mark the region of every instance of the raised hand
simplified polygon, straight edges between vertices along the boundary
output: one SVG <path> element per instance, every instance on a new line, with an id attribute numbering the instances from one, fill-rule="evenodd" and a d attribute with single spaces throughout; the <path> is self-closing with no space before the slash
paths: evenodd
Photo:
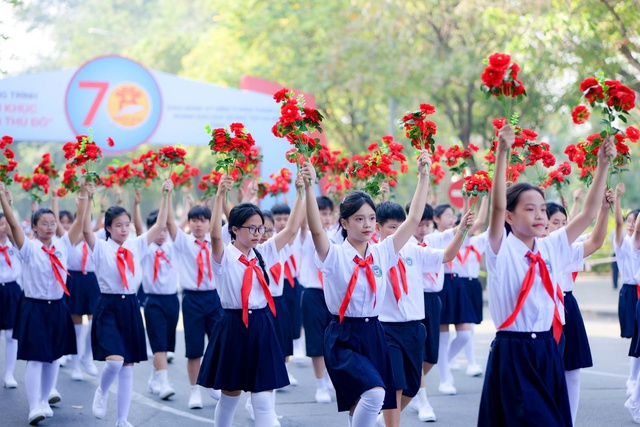
<path id="1" fill-rule="evenodd" d="M 305 187 L 311 187 L 316 180 L 317 175 L 315 169 L 309 161 L 303 163 L 301 167 L 300 173 L 304 179 L 304 183 Z"/>
<path id="2" fill-rule="evenodd" d="M 499 130 L 498 137 L 499 137 L 498 150 L 504 152 L 508 152 L 511 148 L 515 141 L 515 132 L 512 126 L 507 123 Z"/>
<path id="3" fill-rule="evenodd" d="M 430 171 L 432 163 L 431 159 L 427 151 L 426 150 L 422 150 L 418 159 L 418 173 L 422 176 L 426 176 Z"/>

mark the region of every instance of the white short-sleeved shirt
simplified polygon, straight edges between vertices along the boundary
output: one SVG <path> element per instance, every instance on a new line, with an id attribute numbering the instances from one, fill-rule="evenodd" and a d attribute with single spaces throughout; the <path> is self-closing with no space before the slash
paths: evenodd
<path id="1" fill-rule="evenodd" d="M 561 280 L 560 285 L 563 292 L 572 292 L 574 284 L 573 274 L 584 270 L 584 246 L 583 242 L 587 240 L 589 236 L 587 235 L 582 235 L 576 239 L 576 240 L 571 246 L 570 263 L 564 265 L 564 269 Z"/>
<path id="2" fill-rule="evenodd" d="M 214 280 L 209 278 L 208 264 L 206 254 L 202 249 L 203 264 L 204 268 L 202 281 L 199 288 L 197 285 L 198 271 L 197 257 L 201 251 L 200 245 L 196 243 L 196 239 L 193 235 L 184 233 L 182 230 L 177 230 L 176 238 L 173 243 L 175 247 L 174 249 L 178 255 L 180 286 L 183 290 L 198 291 L 210 291 L 215 289 Z M 204 239 L 208 242 L 209 256 L 211 256 L 211 249 L 210 236 L 206 233 Z"/>
<path id="3" fill-rule="evenodd" d="M 284 264 L 286 260 L 286 257 L 284 249 L 279 253 L 279 261 L 272 265 L 268 265 L 265 259 L 265 263 L 269 277 L 269 289 L 273 297 L 278 297 L 283 295 L 284 287 L 283 289 L 285 276 L 284 271 Z M 273 237 L 267 240 L 273 240 Z M 260 248 L 257 250 L 260 251 Z"/>
<path id="4" fill-rule="evenodd" d="M 372 268 L 376 282 L 376 294 L 373 293 L 367 280 L 364 267 L 360 270 L 354 290 L 345 314 L 346 317 L 354 317 L 359 318 L 364 317 L 379 316 L 387 290 L 386 271 L 397 262 L 397 255 L 394 250 L 393 235 L 378 244 L 368 244 L 365 257 L 371 254 L 373 258 Z M 316 264 L 323 274 L 325 299 L 329 311 L 335 315 L 339 315 L 339 310 L 345 296 L 349 282 L 356 266 L 353 260 L 357 256 L 361 256 L 347 239 L 340 245 L 331 243 L 325 260 L 321 263 L 316 253 Z"/>
<path id="5" fill-rule="evenodd" d="M 456 271 L 459 276 L 465 278 L 479 278 L 481 258 L 485 251 L 488 240 L 488 231 L 483 232 L 483 233 L 466 238 L 461 247 L 461 249 L 456 257 L 453 261 L 453 270 Z M 466 261 L 464 264 L 462 262 L 468 249 L 469 252 Z"/>
<path id="6" fill-rule="evenodd" d="M 11 267 L 7 262 L 4 253 L 0 253 L 0 283 L 5 283 L 16 282 L 20 284 L 22 280 L 21 278 L 22 270 L 22 262 L 18 250 L 7 237 L 4 245 L 0 245 L 1 246 L 6 246 L 7 248 L 6 254 L 8 255 L 11 263 Z"/>
<path id="7" fill-rule="evenodd" d="M 536 274 L 533 285 L 520 311 L 512 325 L 503 330 L 509 331 L 526 332 L 543 332 L 551 329 L 554 312 L 556 305 L 560 306 L 557 296 L 557 290 L 562 274 L 562 266 L 570 261 L 571 255 L 571 249 L 567 239 L 566 230 L 562 228 L 541 239 L 535 239 L 534 247 L 531 252 L 535 254 L 539 251 L 547 266 L 553 287 L 553 300 L 543 285 L 539 272 L 540 267 L 536 266 Z M 526 273 L 529 269 L 530 263 L 526 256 L 530 249 L 512 233 L 507 234 L 504 228 L 501 245 L 496 255 L 489 244 L 486 250 L 486 261 L 488 274 L 487 287 L 489 307 L 494 324 L 498 327 L 513 313 Z M 559 309 L 561 319 L 564 324 L 564 309 Z"/>
<path id="8" fill-rule="evenodd" d="M 22 286 L 25 296 L 33 299 L 56 300 L 62 298 L 64 293 L 63 289 L 54 274 L 49 254 L 42 250 L 43 244 L 39 239 L 25 239 L 22 247 L 19 251 L 20 257 L 24 264 L 22 270 Z M 65 269 L 67 269 L 68 255 L 72 247 L 67 232 L 60 238 L 53 236 L 51 244 L 55 249 L 55 254 Z M 57 267 L 61 277 L 66 281 L 66 273 Z"/>
<path id="9" fill-rule="evenodd" d="M 401 291 L 401 298 L 396 302 L 390 277 L 390 270 L 387 270 L 387 289 L 379 319 L 384 322 L 405 322 L 424 319 L 425 315 L 423 288 L 424 274 L 429 273 L 433 274 L 440 271 L 444 255 L 444 250 L 418 246 L 417 244 L 408 242 L 398 254 L 405 264 L 408 293 L 404 293 L 398 265 L 396 263 L 396 272 Z"/>
<path id="10" fill-rule="evenodd" d="M 224 245 L 227 246 L 232 240 L 231 236 L 229 232 L 229 225 L 230 224 L 226 223 L 222 226 L 221 230 L 222 236 L 222 240 Z"/>
<path id="11" fill-rule="evenodd" d="M 305 288 L 323 289 L 323 285 L 320 279 L 320 271 L 315 262 L 315 248 L 312 236 L 310 231 L 307 231 L 304 241 L 300 242 L 299 271 L 299 280 Z M 327 236 L 329 236 L 329 232 L 326 230 Z"/>
<path id="12" fill-rule="evenodd" d="M 216 279 L 217 287 L 222 307 L 226 309 L 242 309 L 241 291 L 244 274 L 247 267 L 238 260 L 242 254 L 233 244 L 229 244 L 225 248 L 220 265 L 213 261 L 213 268 Z M 267 299 L 255 273 L 252 273 L 252 288 L 249 296 L 248 309 L 258 309 L 266 307 L 267 303 Z M 257 246 L 257 248 L 263 258 L 266 266 L 272 266 L 280 261 L 278 253 L 276 249 L 275 240 L 272 238 L 266 242 Z M 249 261 L 256 257 L 253 249 L 246 257 Z M 259 261 L 256 265 L 259 267 Z"/>
<path id="13" fill-rule="evenodd" d="M 82 272 L 82 267 L 83 247 L 87 243 L 83 240 L 72 248 L 69 254 L 68 261 L 68 269 L 71 271 L 77 271 Z M 85 268 L 85 272 L 95 272 L 95 266 L 91 256 L 88 255 L 90 251 L 87 245 L 87 256 Z M 94 233 L 94 235 L 98 233 Z"/>
<path id="14" fill-rule="evenodd" d="M 620 246 L 615 243 L 615 239 L 613 245 L 618 267 L 622 280 L 623 284 L 636 284 L 634 277 L 634 267 L 633 263 L 634 259 L 633 251 L 633 244 L 632 237 L 628 235 L 625 235 Z"/>
<path id="15" fill-rule="evenodd" d="M 640 284 L 640 250 L 634 248 L 633 243 L 632 244 L 633 251 L 634 269 L 634 278 L 635 282 Z"/>
<path id="16" fill-rule="evenodd" d="M 426 243 L 428 247 L 435 249 L 445 249 L 452 240 L 455 234 L 455 229 L 450 229 L 443 232 L 436 231 L 424 237 L 424 243 Z M 444 274 L 451 271 L 446 264 L 442 264 L 439 272 L 435 275 L 436 280 L 434 283 L 433 279 L 434 275 L 430 273 L 426 275 L 429 280 L 425 281 L 425 285 L 424 292 L 440 292 L 444 286 Z"/>
<path id="17" fill-rule="evenodd" d="M 142 275 L 141 260 L 148 250 L 148 235 L 145 233 L 140 236 L 133 239 L 127 239 L 121 246 L 132 253 L 134 264 L 134 271 L 133 273 L 125 263 L 125 275 L 127 279 L 128 290 L 125 288 L 118 269 L 117 262 L 117 252 L 120 247 L 120 245 L 111 239 L 105 241 L 101 240 L 96 240 L 94 246 L 92 255 L 95 266 L 95 272 L 99 285 L 101 293 L 106 294 L 133 294 L 137 292 L 138 287 L 141 283 L 142 279 Z"/>
<path id="18" fill-rule="evenodd" d="M 143 255 L 141 263 L 142 271 L 142 283 L 144 291 L 148 294 L 167 295 L 175 294 L 177 292 L 178 276 L 178 265 L 179 261 L 172 241 L 168 239 L 160 246 L 153 242 L 149 244 L 146 253 Z M 154 283 L 154 269 L 157 250 L 164 252 L 164 257 L 170 261 L 168 263 L 162 256 L 158 257 L 159 267 L 156 281 Z"/>
<path id="19" fill-rule="evenodd" d="M 423 292 L 436 293 L 441 291 L 444 283 L 443 268 L 442 263 L 436 272 L 432 273 L 430 272 L 423 272 L 422 279 L 421 283 L 423 287 Z M 413 235 L 409 240 L 407 244 L 415 245 L 421 247 L 425 247 L 426 243 L 420 242 Z"/>

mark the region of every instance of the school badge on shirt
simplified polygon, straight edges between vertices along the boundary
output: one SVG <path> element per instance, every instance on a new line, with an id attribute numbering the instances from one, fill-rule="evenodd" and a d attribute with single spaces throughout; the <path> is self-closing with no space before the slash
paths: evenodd
<path id="1" fill-rule="evenodd" d="M 382 277 L 382 270 L 379 266 L 375 265 L 373 265 L 372 268 L 372 270 L 375 276 L 379 278 L 380 277 Z"/>
<path id="2" fill-rule="evenodd" d="M 405 263 L 407 266 L 411 267 L 413 265 L 413 261 L 411 257 L 402 258 L 401 256 L 401 258 Z"/>

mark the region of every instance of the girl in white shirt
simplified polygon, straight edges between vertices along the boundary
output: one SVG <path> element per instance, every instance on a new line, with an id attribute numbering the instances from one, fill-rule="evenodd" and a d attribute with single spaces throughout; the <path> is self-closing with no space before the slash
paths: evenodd
<path id="1" fill-rule="evenodd" d="M 557 286 L 561 279 L 562 269 L 571 253 L 571 245 L 596 217 L 604 190 L 609 160 L 616 153 L 612 138 L 606 138 L 599 151 L 597 169 L 583 209 L 570 224 L 544 238 L 547 221 L 544 194 L 539 188 L 527 183 L 518 183 L 506 188 L 507 157 L 515 140 L 515 132 L 509 124 L 500 129 L 491 199 L 491 212 L 489 228 L 489 245 L 486 251 L 488 276 L 489 309 L 498 330 L 489 355 L 480 406 L 478 426 L 512 425 L 527 426 L 551 425 L 571 427 L 572 423 L 562 359 L 558 344 L 562 334 L 564 310 Z"/>
<path id="2" fill-rule="evenodd" d="M 57 222 L 54 213 L 48 209 L 39 209 L 33 215 L 31 221 L 35 239 L 28 241 L 8 202 L 4 184 L 0 182 L 0 201 L 21 259 L 29 267 L 22 270 L 22 285 L 24 293 L 17 312 L 13 335 L 18 341 L 18 359 L 26 360 L 25 383 L 30 410 L 28 420 L 30 424 L 36 425 L 47 417 L 52 417 L 53 413 L 48 403 L 49 394 L 54 384 L 59 368 L 57 361 L 62 355 L 77 353 L 73 323 L 63 295 L 68 293 L 66 283 L 68 254 L 72 247 L 80 241 L 82 224 L 78 222 L 61 238 L 56 237 Z M 78 208 L 79 217 L 82 215 L 87 205 L 87 187 L 83 183 Z"/>
<path id="3" fill-rule="evenodd" d="M 387 289 L 385 274 L 397 261 L 400 250 L 407 243 L 420 222 L 422 213 L 418 210 L 411 211 L 407 219 L 398 229 L 394 235 L 377 244 L 368 243 L 375 232 L 376 220 L 375 206 L 369 195 L 360 191 L 349 193 L 340 206 L 340 224 L 345 242 L 339 245 L 331 243 L 324 230 L 315 198 L 313 185 L 316 175 L 313 166 L 307 162 L 302 169 L 306 189 L 308 222 L 316 251 L 316 262 L 323 275 L 326 305 L 334 318 L 325 331 L 325 362 L 336 391 L 338 411 L 350 411 L 350 423 L 355 427 L 373 426 L 380 409 L 394 409 L 396 405 L 396 389 L 389 352 L 382 327 L 378 319 Z M 426 203 L 430 163 L 429 154 L 422 152 L 418 161 L 419 180 L 412 202 L 413 206 L 422 206 Z"/>
<path id="4" fill-rule="evenodd" d="M 21 289 L 19 284 L 21 276 L 21 261 L 18 256 L 18 251 L 14 246 L 8 236 L 10 232 L 4 213 L 0 213 L 0 327 L 0 331 L 4 329 L 5 339 L 5 364 L 4 387 L 9 389 L 16 388 L 18 384 L 14 377 L 14 371 L 17 355 L 18 343 L 13 337 L 13 329 L 15 322 L 17 310 L 21 295 Z"/>
<path id="5" fill-rule="evenodd" d="M 94 360 L 106 361 L 100 377 L 100 383 L 94 395 L 92 411 L 97 418 L 106 417 L 109 387 L 118 376 L 118 418 L 117 427 L 132 427 L 127 420 L 131 399 L 133 380 L 133 364 L 147 359 L 145 336 L 139 302 L 135 292 L 142 279 L 141 262 L 149 247 L 161 234 L 167 221 L 168 193 L 172 191 L 173 185 L 171 180 L 166 180 L 162 187 L 163 196 L 156 224 L 139 237 L 130 239 L 131 215 L 121 206 L 111 206 L 105 213 L 104 225 L 107 240 L 96 240 L 91 227 L 89 214 L 85 215 L 83 232 L 95 265 L 95 270 L 101 293 L 96 309 L 91 333 Z"/>

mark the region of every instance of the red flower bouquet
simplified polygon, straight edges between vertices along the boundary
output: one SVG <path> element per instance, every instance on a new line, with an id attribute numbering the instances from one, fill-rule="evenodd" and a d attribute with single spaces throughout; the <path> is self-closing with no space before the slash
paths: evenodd
<path id="1" fill-rule="evenodd" d="M 83 135 L 76 135 L 76 142 L 67 142 L 63 147 L 64 155 L 65 159 L 69 161 L 67 168 L 76 167 L 84 167 L 84 172 L 85 182 L 99 183 L 100 177 L 95 167 L 102 157 L 102 152 L 99 146 L 95 144 L 91 136 Z"/>
<path id="2" fill-rule="evenodd" d="M 278 174 L 274 173 L 269 176 L 274 182 L 267 187 L 267 193 L 275 197 L 281 194 L 285 194 L 289 192 L 290 186 L 292 179 L 291 172 L 286 168 L 282 168 Z"/>
<path id="3" fill-rule="evenodd" d="M 418 150 L 426 149 L 432 156 L 436 151 L 434 135 L 437 133 L 437 124 L 425 118 L 428 116 L 435 113 L 435 107 L 426 103 L 420 105 L 420 109 L 412 112 L 407 112 L 398 122 L 400 129 L 405 131 L 405 135 L 411 141 L 411 145 Z"/>
<path id="4" fill-rule="evenodd" d="M 47 195 L 50 187 L 50 178 L 48 175 L 41 173 L 34 173 L 33 176 L 29 175 L 23 176 L 16 172 L 14 176 L 14 181 L 21 184 L 23 190 L 28 192 L 32 200 L 41 203 L 42 201 L 42 194 Z"/>
<path id="5" fill-rule="evenodd" d="M 67 167 L 63 173 L 63 177 L 62 179 L 61 186 L 58 190 L 58 197 L 64 197 L 68 193 L 74 193 L 80 190 L 80 186 L 75 167 Z"/>
<path id="6" fill-rule="evenodd" d="M 199 190 L 204 191 L 204 198 L 210 198 L 214 196 L 217 192 L 218 187 L 221 179 L 224 173 L 217 171 L 213 171 L 210 173 L 202 176 L 197 186 Z"/>
<path id="7" fill-rule="evenodd" d="M 211 129 L 208 125 L 206 128 L 207 132 L 211 137 L 209 144 L 212 154 L 216 155 L 217 159 L 215 171 L 223 171 L 227 174 L 232 175 L 232 171 L 236 170 L 240 175 L 244 175 L 249 169 L 257 167 L 260 158 L 259 153 L 255 149 L 255 141 L 249 132 L 248 133 L 242 123 L 231 123 L 229 130 L 222 128 Z"/>
<path id="8" fill-rule="evenodd" d="M 185 158 L 187 154 L 186 150 L 180 147 L 166 146 L 159 149 L 157 153 L 156 160 L 157 165 L 161 168 L 164 169 L 168 168 L 169 170 L 167 177 L 170 178 L 173 172 L 174 167 L 185 164 Z"/>
<path id="9" fill-rule="evenodd" d="M 557 190 L 558 194 L 562 197 L 562 191 L 564 187 L 568 187 L 570 183 L 568 178 L 570 175 L 572 170 L 569 162 L 562 162 L 556 170 L 550 171 L 547 178 L 542 185 L 545 188 L 552 186 Z"/>
<path id="10" fill-rule="evenodd" d="M 0 142 L 0 149 L 4 150 L 4 157 L 0 163 L 0 181 L 4 183 L 7 186 L 11 184 L 12 180 L 10 173 L 17 169 L 18 163 L 15 159 L 15 153 L 9 148 L 5 148 L 13 142 L 13 138 L 9 136 L 3 136 Z"/>
<path id="11" fill-rule="evenodd" d="M 469 144 L 469 149 L 465 149 L 458 145 L 454 145 L 449 148 L 445 152 L 443 156 L 445 163 L 450 169 L 451 173 L 463 174 L 465 169 L 469 166 L 465 160 L 473 156 L 472 152 L 477 152 L 479 148 L 473 144 Z"/>
<path id="12" fill-rule="evenodd" d="M 171 175 L 171 179 L 174 185 L 174 188 L 176 189 L 184 187 L 191 190 L 192 182 L 192 178 L 196 177 L 200 174 L 200 170 L 196 167 L 191 166 L 188 162 L 181 165 L 178 165 Z"/>
<path id="13" fill-rule="evenodd" d="M 130 186 L 135 188 L 148 187 L 151 183 L 153 181 L 145 176 L 144 172 L 128 163 L 123 163 L 116 159 L 109 165 L 107 167 L 105 176 L 102 182 L 105 187 L 109 188 L 113 185 L 118 185 L 119 187 Z"/>
<path id="14" fill-rule="evenodd" d="M 514 98 L 518 103 L 527 95 L 526 90 L 522 82 L 518 79 L 518 75 L 520 68 L 518 64 L 511 61 L 510 54 L 495 53 L 489 56 L 487 61 L 488 65 L 485 69 L 481 77 L 482 82 L 481 87 L 482 92 L 486 95 L 487 99 L 493 96 L 499 100 L 503 108 L 504 114 L 513 125 L 517 124 L 517 116 L 512 114 L 512 107 Z"/>

